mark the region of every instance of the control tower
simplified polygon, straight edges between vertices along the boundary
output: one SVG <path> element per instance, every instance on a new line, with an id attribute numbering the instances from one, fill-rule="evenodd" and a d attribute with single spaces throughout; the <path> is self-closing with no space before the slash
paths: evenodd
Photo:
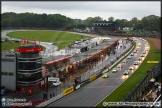
<path id="1" fill-rule="evenodd" d="M 30 91 L 34 92 L 38 90 L 41 86 L 41 81 L 43 80 L 42 73 L 42 57 L 39 53 L 44 49 L 39 45 L 31 44 L 26 44 L 28 45 L 24 45 L 17 48 L 17 55 L 16 59 L 17 63 L 16 68 L 16 86 L 23 92 L 28 93 L 28 91 Z"/>

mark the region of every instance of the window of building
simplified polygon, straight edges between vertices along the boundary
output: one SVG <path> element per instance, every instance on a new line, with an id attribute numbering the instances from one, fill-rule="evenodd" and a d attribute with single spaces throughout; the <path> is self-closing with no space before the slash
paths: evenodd
<path id="1" fill-rule="evenodd" d="M 12 76 L 14 76 L 14 73 L 12 72 L 1 72 L 1 75 Z"/>
<path id="2" fill-rule="evenodd" d="M 42 68 L 42 60 L 38 60 L 40 61 L 28 62 L 23 62 L 19 61 L 18 64 L 18 69 L 21 70 L 33 70 L 37 69 Z"/>
<path id="3" fill-rule="evenodd" d="M 31 73 L 25 74 L 21 73 L 23 74 L 19 73 L 18 74 L 18 81 L 34 81 L 38 80 L 42 78 L 42 72 L 37 72 L 39 73 Z"/>

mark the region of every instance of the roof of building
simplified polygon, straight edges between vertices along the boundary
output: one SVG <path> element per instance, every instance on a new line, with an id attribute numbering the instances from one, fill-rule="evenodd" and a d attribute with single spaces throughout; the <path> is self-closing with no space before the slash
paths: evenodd
<path id="1" fill-rule="evenodd" d="M 78 45 L 70 46 L 70 48 L 83 48 L 87 47 L 86 43 L 85 45 L 81 44 L 82 45 Z"/>
<path id="2" fill-rule="evenodd" d="M 43 59 L 42 64 L 45 64 L 55 62 L 63 59 L 64 58 L 69 58 L 70 59 L 70 63 L 72 63 L 80 61 L 87 58 L 91 56 L 91 54 L 93 54 L 100 51 L 110 45 L 115 42 L 118 38 L 113 38 L 109 40 L 108 40 L 103 43 L 100 44 L 93 48 L 92 48 L 85 52 L 78 54 L 73 55 L 75 56 L 61 55 L 57 56 L 53 56 L 46 58 Z M 71 48 L 80 48 L 87 47 L 87 45 L 76 45 L 74 46 L 69 47 Z"/>
<path id="3" fill-rule="evenodd" d="M 113 39 L 113 41 L 109 41 L 102 43 L 99 45 L 93 48 L 92 48 L 85 52 L 78 54 L 74 55 L 71 59 L 70 57 L 70 63 L 77 62 L 82 60 L 91 56 L 91 54 L 93 54 L 99 52 L 103 49 L 115 42 L 117 39 Z"/>
<path id="4" fill-rule="evenodd" d="M 89 56 L 94 53 L 98 52 L 102 49 L 100 48 L 99 48 L 95 50 L 92 48 L 90 49 L 88 49 L 90 50 L 79 54 L 80 55 L 89 55 Z M 103 46 L 102 47 L 103 49 Z"/>
<path id="5" fill-rule="evenodd" d="M 42 61 L 42 64 L 50 64 L 50 63 L 58 61 L 64 59 L 72 57 L 73 56 L 63 55 L 59 55 L 57 56 L 53 56 L 46 58 L 45 57 Z"/>
<path id="6" fill-rule="evenodd" d="M 119 22 L 111 21 L 96 21 L 93 23 L 117 23 Z"/>
<path id="7" fill-rule="evenodd" d="M 75 55 L 71 58 L 70 59 L 70 63 L 78 62 L 91 56 L 85 55 L 81 55 L 77 54 Z"/>
<path id="8" fill-rule="evenodd" d="M 96 38 L 92 38 L 95 39 L 112 39 L 108 37 L 94 37 Z"/>
<path id="9" fill-rule="evenodd" d="M 26 45 L 24 45 L 17 48 L 40 48 L 41 46 L 40 45 L 28 44 Z"/>
<path id="10" fill-rule="evenodd" d="M 109 40 L 105 40 L 109 42 L 113 42 L 119 39 L 120 38 L 112 38 Z"/>

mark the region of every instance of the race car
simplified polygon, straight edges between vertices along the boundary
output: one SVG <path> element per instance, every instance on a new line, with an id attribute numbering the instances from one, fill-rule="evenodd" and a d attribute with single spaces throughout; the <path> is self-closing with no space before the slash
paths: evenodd
<path id="1" fill-rule="evenodd" d="M 117 67 L 119 68 L 123 67 L 122 66 L 121 62 L 120 65 L 119 63 Z"/>
<path id="2" fill-rule="evenodd" d="M 125 70 L 123 74 L 124 75 L 129 75 L 129 71 L 127 70 Z"/>
<path id="3" fill-rule="evenodd" d="M 102 78 L 108 78 L 109 76 L 109 74 L 108 73 L 104 73 L 102 76 Z"/>
<path id="4" fill-rule="evenodd" d="M 135 60 L 134 65 L 138 65 L 138 61 L 136 61 Z"/>
<path id="5" fill-rule="evenodd" d="M 134 53 L 131 53 L 131 56 L 134 56 Z"/>
<path id="6" fill-rule="evenodd" d="M 131 59 L 133 57 L 129 56 L 128 55 L 127 59 Z"/>
<path id="7" fill-rule="evenodd" d="M 129 68 L 129 70 L 134 70 L 134 65 L 131 65 Z"/>
<path id="8" fill-rule="evenodd" d="M 115 73 L 118 71 L 117 67 L 113 68 L 112 72 Z"/>
<path id="9" fill-rule="evenodd" d="M 125 59 L 121 62 L 126 63 L 127 63 L 127 60 Z"/>

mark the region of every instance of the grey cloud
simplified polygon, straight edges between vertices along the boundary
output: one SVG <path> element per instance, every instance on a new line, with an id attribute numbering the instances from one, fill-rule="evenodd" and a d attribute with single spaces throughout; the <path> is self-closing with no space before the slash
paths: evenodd
<path id="1" fill-rule="evenodd" d="M 141 16 L 154 14 L 155 15 L 160 16 L 160 2 L 147 1 L 143 2 L 124 2 L 126 1 L 121 2 L 97 1 L 89 2 L 91 1 L 70 1 L 66 2 L 64 1 L 60 2 L 56 1 L 41 1 L 35 2 L 29 1 L 31 2 L 20 1 L 16 1 L 10 2 L 6 1 L 5 3 L 3 0 L 2 5 L 2 12 L 5 12 L 6 6 L 9 6 L 10 8 L 6 10 L 12 12 L 15 12 L 22 11 L 32 10 L 37 12 L 40 13 L 41 11 L 49 13 L 54 12 L 62 14 L 64 13 L 64 15 L 68 16 L 68 17 L 77 15 L 78 18 L 81 17 L 85 19 L 90 16 L 84 16 L 87 15 L 99 16 L 101 15 L 105 17 L 104 19 L 108 19 L 106 18 L 114 15 L 120 19 L 120 16 L 125 16 L 125 19 L 129 19 L 134 17 L 141 18 Z M 72 12 L 71 16 L 66 14 L 69 13 Z M 78 13 L 83 13 L 79 15 L 78 14 Z M 40 11 L 38 12 L 38 10 L 42 10 Z M 19 7 L 19 11 L 18 9 Z"/>

